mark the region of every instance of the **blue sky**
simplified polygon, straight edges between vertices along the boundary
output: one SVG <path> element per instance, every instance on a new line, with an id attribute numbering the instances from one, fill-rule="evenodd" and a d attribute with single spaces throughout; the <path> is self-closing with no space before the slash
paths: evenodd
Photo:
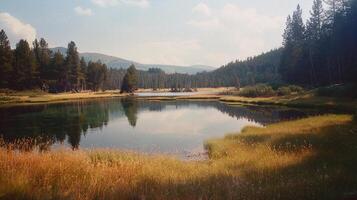
<path id="1" fill-rule="evenodd" d="M 6 30 L 13 47 L 20 37 L 31 41 L 35 38 L 44 37 L 52 47 L 57 46 L 66 46 L 69 41 L 75 41 L 81 52 L 99 52 L 145 63 L 187 65 L 203 64 L 217 67 L 236 59 L 243 59 L 280 46 L 286 17 L 295 9 L 297 4 L 301 4 L 305 14 L 305 19 L 312 4 L 312 0 L 249 0 L 111 0 L 0 0 L 0 28 Z"/>

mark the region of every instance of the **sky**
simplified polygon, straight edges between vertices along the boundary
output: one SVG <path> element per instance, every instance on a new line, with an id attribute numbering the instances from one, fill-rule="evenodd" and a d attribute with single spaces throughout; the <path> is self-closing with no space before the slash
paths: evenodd
<path id="1" fill-rule="evenodd" d="M 75 41 L 80 52 L 94 52 L 106 54 L 147 64 L 198 65 L 206 65 L 218 67 L 236 59 L 244 59 L 281 46 L 283 32 L 287 15 L 291 14 L 299 3 L 304 11 L 304 18 L 308 18 L 308 13 L 312 5 L 312 0 L 181 0 L 29 0 L 0 0 L 0 29 L 4 29 L 8 36 L 13 47 L 21 37 L 31 42 L 36 38 L 45 38 L 51 47 L 66 46 L 71 41 Z"/>

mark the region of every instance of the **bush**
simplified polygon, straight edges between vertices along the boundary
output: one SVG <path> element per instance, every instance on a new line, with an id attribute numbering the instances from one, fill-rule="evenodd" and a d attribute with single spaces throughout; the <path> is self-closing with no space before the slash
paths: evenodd
<path id="1" fill-rule="evenodd" d="M 288 86 L 292 93 L 300 93 L 304 91 L 304 89 L 302 87 L 294 85 L 290 85 Z"/>
<path id="2" fill-rule="evenodd" d="M 276 94 L 272 87 L 264 84 L 257 84 L 259 85 L 252 86 L 248 86 L 244 88 L 239 92 L 239 96 L 250 97 L 268 97 L 275 96 Z"/>
<path id="3" fill-rule="evenodd" d="M 294 93 L 300 93 L 304 91 L 304 89 L 302 87 L 293 85 L 288 85 L 290 86 L 286 86 L 278 88 L 277 93 L 279 96 L 283 96 L 290 95 Z"/>
<path id="4" fill-rule="evenodd" d="M 15 93 L 15 91 L 7 88 L 1 88 L 0 91 L 1 94 L 11 94 Z"/>
<path id="5" fill-rule="evenodd" d="M 278 96 L 283 96 L 290 95 L 292 92 L 290 88 L 285 86 L 286 87 L 282 87 L 278 88 L 277 92 Z"/>
<path id="6" fill-rule="evenodd" d="M 318 88 L 316 93 L 317 93 L 318 96 L 331 97 L 342 97 L 357 98 L 357 87 L 356 85 L 348 84 L 346 85 L 341 84 L 337 85 L 334 85 L 326 87 Z"/>
<path id="7" fill-rule="evenodd" d="M 227 90 L 219 93 L 219 95 L 228 95 L 235 96 L 239 96 L 239 94 L 240 90 L 238 89 L 229 89 L 231 90 Z"/>

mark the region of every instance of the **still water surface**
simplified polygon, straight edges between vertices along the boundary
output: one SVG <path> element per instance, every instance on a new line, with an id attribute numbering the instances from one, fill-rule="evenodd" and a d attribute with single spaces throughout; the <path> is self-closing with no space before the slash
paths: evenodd
<path id="1" fill-rule="evenodd" d="M 148 153 L 155 153 L 176 154 L 182 156 L 203 150 L 204 141 L 212 138 L 223 137 L 226 133 L 238 132 L 244 127 L 250 125 L 261 126 L 280 121 L 299 118 L 318 113 L 292 109 L 280 108 L 254 107 L 231 106 L 215 101 L 171 101 L 165 102 L 138 100 L 130 99 L 117 99 L 88 101 L 81 101 L 65 103 L 30 106 L 20 106 L 5 108 L 0 108 L 0 134 L 5 142 L 10 143 L 20 139 L 27 138 L 38 139 L 32 146 L 45 150 L 61 147 L 69 147 L 75 149 L 82 148 L 116 148 L 126 150 L 131 150 Z"/>

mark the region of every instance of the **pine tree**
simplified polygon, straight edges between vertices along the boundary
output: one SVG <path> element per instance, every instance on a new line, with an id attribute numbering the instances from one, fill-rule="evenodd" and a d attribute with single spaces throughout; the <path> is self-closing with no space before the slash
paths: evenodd
<path id="1" fill-rule="evenodd" d="M 284 48 L 281 62 L 280 71 L 282 75 L 282 79 L 289 83 L 298 84 L 307 84 L 305 73 L 306 68 L 305 67 L 305 63 L 306 58 L 304 46 L 305 40 L 305 26 L 302 17 L 302 11 L 299 5 L 298 5 L 296 10 L 293 13 L 292 18 L 288 17 L 287 22 L 287 26 L 284 33 Z"/>
<path id="2" fill-rule="evenodd" d="M 13 79 L 13 86 L 17 89 L 30 89 L 35 87 L 38 86 L 38 68 L 34 54 L 31 50 L 27 41 L 25 40 L 20 40 L 16 47 L 14 55 L 14 67 L 12 81 Z"/>
<path id="3" fill-rule="evenodd" d="M 138 79 L 137 71 L 134 65 L 131 65 L 128 69 L 126 75 L 124 77 L 122 85 L 121 90 L 122 93 L 126 92 L 127 93 L 132 93 L 137 89 Z"/>
<path id="4" fill-rule="evenodd" d="M 0 33 L 0 88 L 5 88 L 10 86 L 9 84 L 11 76 L 12 68 L 12 52 L 11 48 L 10 43 L 6 34 L 4 30 L 1 30 Z"/>
<path id="5" fill-rule="evenodd" d="M 107 76 L 107 66 L 99 61 L 95 62 L 90 62 L 88 63 L 87 74 L 87 84 L 91 90 L 92 89 L 93 91 L 97 91 L 104 88 L 103 86 Z"/>
<path id="6" fill-rule="evenodd" d="M 80 84 L 81 90 L 85 90 L 86 88 L 86 80 L 87 68 L 87 64 L 84 58 L 82 57 L 80 61 L 80 67 L 81 71 L 80 76 Z"/>
<path id="7" fill-rule="evenodd" d="M 321 37 L 322 33 L 322 28 L 324 17 L 323 19 L 324 12 L 323 7 L 322 0 L 314 0 L 312 9 L 310 12 L 311 17 L 309 19 L 307 23 L 306 33 L 307 37 L 308 40 L 314 42 L 318 41 Z"/>
<path id="8" fill-rule="evenodd" d="M 81 71 L 79 55 L 76 45 L 73 41 L 68 44 L 67 52 L 66 63 L 69 73 L 68 78 L 68 79 L 70 86 L 71 89 L 78 90 L 79 88 L 80 83 Z"/>
<path id="9" fill-rule="evenodd" d="M 319 51 L 319 46 L 322 35 L 322 31 L 323 19 L 324 12 L 323 7 L 322 0 L 314 0 L 312 9 L 310 12 L 311 16 L 307 22 L 306 33 L 306 39 L 308 54 L 308 58 L 310 65 L 310 75 L 311 85 L 315 85 L 318 84 L 317 77 L 317 72 L 318 74 L 316 67 L 319 65 L 318 60 L 320 49 Z"/>
<path id="10" fill-rule="evenodd" d="M 39 68 L 40 80 L 41 78 L 42 82 L 45 82 L 50 79 L 49 78 L 50 69 L 49 68 L 51 56 L 51 52 L 48 47 L 48 43 L 46 42 L 44 38 L 41 38 L 39 42 L 36 38 L 35 41 L 33 43 L 33 50 L 35 54 L 37 64 L 38 64 Z"/>
<path id="11" fill-rule="evenodd" d="M 50 89 L 51 90 L 55 92 L 64 91 L 65 89 L 64 81 L 66 78 L 66 69 L 64 56 L 60 52 L 56 52 L 51 59 L 48 74 L 49 78 L 48 76 L 49 81 Z"/>
<path id="12" fill-rule="evenodd" d="M 304 34 L 305 30 L 305 26 L 302 17 L 302 10 L 300 6 L 301 5 L 298 5 L 296 11 L 293 12 L 291 24 L 291 31 L 293 42 L 299 43 L 305 39 L 305 35 Z"/>
<path id="13" fill-rule="evenodd" d="M 287 18 L 286 25 L 283 36 L 283 50 L 281 58 L 281 62 L 280 64 L 279 71 L 281 75 L 283 80 L 287 82 L 291 82 L 291 80 L 293 69 L 294 66 L 292 65 L 291 58 L 293 56 L 294 42 L 293 44 L 292 21 L 290 14 Z"/>

